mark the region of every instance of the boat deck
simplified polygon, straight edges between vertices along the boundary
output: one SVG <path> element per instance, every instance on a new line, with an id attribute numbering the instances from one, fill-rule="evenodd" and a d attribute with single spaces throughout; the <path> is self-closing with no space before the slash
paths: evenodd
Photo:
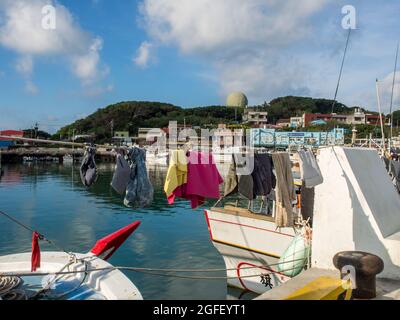
<path id="1" fill-rule="evenodd" d="M 223 208 L 219 208 L 215 207 L 211 208 L 211 211 L 237 216 L 255 219 L 262 220 L 270 222 L 275 222 L 275 219 L 271 216 L 270 216 L 263 214 L 255 213 L 247 209 L 238 207 L 230 206 L 226 206 Z"/>

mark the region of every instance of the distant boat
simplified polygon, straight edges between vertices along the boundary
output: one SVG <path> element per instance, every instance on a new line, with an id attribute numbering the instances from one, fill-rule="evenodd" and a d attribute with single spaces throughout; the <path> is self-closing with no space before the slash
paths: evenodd
<path id="1" fill-rule="evenodd" d="M 63 164 L 71 164 L 80 162 L 82 158 L 81 156 L 76 156 L 69 154 L 68 154 L 63 157 Z"/>
<path id="2" fill-rule="evenodd" d="M 41 266 L 35 273 L 31 273 L 31 253 L 22 253 L 0 257 L 0 281 L 0 300 L 27 300 L 31 299 L 48 300 L 143 300 L 141 293 L 138 289 L 121 271 L 116 269 L 106 261 L 139 226 L 141 222 L 135 222 L 122 229 L 98 241 L 88 254 L 75 253 L 71 254 L 60 252 L 41 252 Z M 60 274 L 67 271 L 67 274 Z"/>
<path id="3" fill-rule="evenodd" d="M 168 151 L 162 152 L 161 150 L 161 152 L 157 149 L 147 148 L 146 151 L 146 163 L 149 165 L 162 165 L 167 166 L 169 163 L 169 153 Z"/>

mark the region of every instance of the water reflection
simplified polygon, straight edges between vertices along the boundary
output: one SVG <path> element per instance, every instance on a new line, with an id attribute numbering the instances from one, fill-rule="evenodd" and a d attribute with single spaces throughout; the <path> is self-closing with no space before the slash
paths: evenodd
<path id="1" fill-rule="evenodd" d="M 177 201 L 174 206 L 169 206 L 163 192 L 163 185 L 166 168 L 158 167 L 149 168 L 149 175 L 155 189 L 155 198 L 152 206 L 145 209 L 136 209 L 126 208 L 123 204 L 123 197 L 114 192 L 110 186 L 114 166 L 110 164 L 99 165 L 99 179 L 93 187 L 87 189 L 81 184 L 78 166 L 53 164 L 39 164 L 7 165 L 3 166 L 4 174 L 0 181 L 0 208 L 42 232 L 69 251 L 88 252 L 98 239 L 136 220 L 140 220 L 143 224 L 112 258 L 110 262 L 116 265 L 162 268 L 224 268 L 223 260 L 210 241 L 206 223 L 203 214 L 203 209 L 191 210 L 187 201 Z M 226 280 L 188 280 L 159 277 L 135 273 L 126 273 L 139 288 L 146 299 L 227 299 Z M 0 220 L 0 255 L 29 251 L 30 247 L 31 235 L 14 224 Z M 55 250 L 43 244 L 42 250 Z M 225 272 L 219 272 L 216 276 L 225 276 Z"/>

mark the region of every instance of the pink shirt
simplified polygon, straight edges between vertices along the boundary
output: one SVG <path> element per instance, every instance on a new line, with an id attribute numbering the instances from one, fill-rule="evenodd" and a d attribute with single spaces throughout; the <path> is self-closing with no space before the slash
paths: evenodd
<path id="1" fill-rule="evenodd" d="M 176 196 L 186 199 L 191 201 L 191 206 L 193 209 L 203 204 L 206 198 L 218 199 L 220 198 L 219 185 L 223 183 L 223 181 L 214 162 L 211 154 L 199 152 L 190 152 L 189 156 L 188 171 L 187 183 L 177 188 L 168 199 L 169 204 L 173 204 Z"/>

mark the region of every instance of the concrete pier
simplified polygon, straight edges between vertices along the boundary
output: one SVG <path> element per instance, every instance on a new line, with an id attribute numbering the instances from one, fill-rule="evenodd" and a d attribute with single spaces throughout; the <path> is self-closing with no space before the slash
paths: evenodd
<path id="1" fill-rule="evenodd" d="M 58 158 L 60 163 L 64 162 L 63 161 L 63 157 L 67 155 L 73 155 L 76 157 L 82 157 L 84 153 L 83 149 L 57 148 L 47 148 L 40 147 L 36 148 L 18 148 L 6 150 L 1 150 L 0 158 L 3 163 L 16 163 L 23 162 L 23 157 L 31 157 L 39 160 L 44 159 L 48 157 L 54 158 Z M 100 162 L 114 162 L 115 158 L 115 154 L 110 151 L 100 149 L 96 153 L 96 160 Z"/>

